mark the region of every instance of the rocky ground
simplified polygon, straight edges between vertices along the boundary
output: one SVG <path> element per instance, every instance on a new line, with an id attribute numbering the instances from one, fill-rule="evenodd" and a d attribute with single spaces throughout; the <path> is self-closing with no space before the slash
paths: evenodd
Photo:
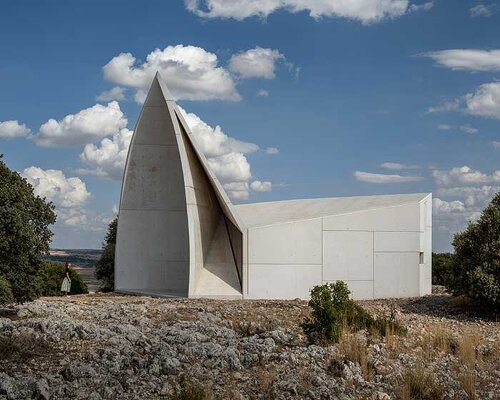
<path id="1" fill-rule="evenodd" d="M 326 347 L 308 345 L 299 325 L 309 311 L 305 301 L 233 301 L 161 299 L 103 294 L 94 294 L 61 298 L 45 298 L 19 306 L 9 315 L 0 316 L 0 399 L 181 399 L 307 399 L 464 399 L 469 398 L 500 399 L 500 323 L 491 318 L 474 317 L 477 313 L 459 311 L 446 294 L 437 294 L 420 299 L 361 302 L 373 315 L 393 317 L 409 331 L 404 337 L 388 334 L 385 339 L 368 332 L 346 333 L 339 344 Z"/>

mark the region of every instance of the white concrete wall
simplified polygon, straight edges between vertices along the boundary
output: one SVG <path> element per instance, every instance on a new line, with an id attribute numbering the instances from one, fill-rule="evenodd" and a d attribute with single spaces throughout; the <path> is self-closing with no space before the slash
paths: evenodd
<path id="1" fill-rule="evenodd" d="M 118 223 L 115 268 L 115 287 L 117 291 L 127 291 L 139 293 L 155 292 L 167 295 L 187 296 L 189 279 L 189 234 L 183 174 L 175 131 L 159 83 L 155 81 L 146 101 L 134 133 L 128 156 L 122 191 Z"/>
<path id="2" fill-rule="evenodd" d="M 288 299 L 299 298 L 308 299 L 310 288 L 319 284 L 341 280 L 347 283 L 354 299 L 366 299 L 420 296 L 431 292 L 431 208 L 432 200 L 430 196 L 420 202 L 315 219 L 251 228 L 248 233 L 248 298 L 277 298 Z M 418 262 L 423 251 L 424 264 Z"/>
<path id="3" fill-rule="evenodd" d="M 247 298 L 268 298 L 272 299 L 289 298 L 307 298 L 311 287 L 322 281 L 322 237 L 321 218 L 316 219 L 249 229 L 248 234 L 248 294 Z"/>

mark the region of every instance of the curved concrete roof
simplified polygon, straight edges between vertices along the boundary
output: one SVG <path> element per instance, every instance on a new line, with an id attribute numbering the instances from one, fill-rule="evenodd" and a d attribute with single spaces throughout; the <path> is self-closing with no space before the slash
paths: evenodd
<path id="1" fill-rule="evenodd" d="M 236 209 L 245 226 L 249 228 L 259 226 L 265 226 L 294 221 L 317 218 L 327 216 L 345 214 L 367 210 L 390 207 L 411 203 L 418 202 L 429 196 L 429 193 L 419 193 L 415 194 L 382 195 L 374 196 L 363 196 L 332 198 L 289 200 L 235 205 Z"/>

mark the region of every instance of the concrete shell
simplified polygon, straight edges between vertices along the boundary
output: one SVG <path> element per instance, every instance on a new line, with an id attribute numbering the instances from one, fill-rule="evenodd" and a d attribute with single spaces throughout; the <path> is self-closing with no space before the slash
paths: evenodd
<path id="1" fill-rule="evenodd" d="M 432 199 L 430 194 L 418 194 L 296 200 L 249 204 L 234 206 L 210 168 L 161 77 L 157 74 L 152 84 L 134 132 L 128 155 L 123 182 L 118 224 L 115 264 L 115 289 L 120 292 L 166 296 L 230 298 L 307 299 L 311 288 L 315 285 L 338 280 L 346 281 L 355 299 L 420 296 L 431 292 L 431 261 Z"/>

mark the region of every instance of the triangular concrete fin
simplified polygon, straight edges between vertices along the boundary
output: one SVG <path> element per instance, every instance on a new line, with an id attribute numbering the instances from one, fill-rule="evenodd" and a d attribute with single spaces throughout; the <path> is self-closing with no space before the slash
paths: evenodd
<path id="1" fill-rule="evenodd" d="M 227 218 L 240 230 L 244 229 L 243 223 L 219 180 L 210 168 L 209 168 L 207 160 L 199 148 L 188 125 L 176 104 L 175 106 L 175 110 L 178 120 L 190 143 L 193 148 L 195 153 L 215 192 Z"/>
<path id="2" fill-rule="evenodd" d="M 183 165 L 178 140 L 178 126 L 172 122 L 170 107 L 175 103 L 167 101 L 159 77 L 154 78 L 134 131 L 128 154 L 122 187 L 117 232 L 117 241 L 115 255 L 115 287 L 117 291 L 162 295 L 189 296 L 189 268 L 190 264 L 189 229 Z"/>
<path id="3" fill-rule="evenodd" d="M 115 288 L 119 291 L 149 294 L 191 296 L 212 294 L 219 289 L 225 295 L 238 296 L 238 289 L 230 291 L 229 287 L 241 286 L 243 230 L 235 210 L 220 183 L 209 167 L 206 159 L 198 147 L 171 94 L 158 72 L 152 82 L 131 141 L 123 182 L 118 223 L 115 270 Z M 224 262 L 217 268 L 208 263 L 220 254 L 224 255 Z M 210 265 L 212 276 L 205 270 Z"/>

